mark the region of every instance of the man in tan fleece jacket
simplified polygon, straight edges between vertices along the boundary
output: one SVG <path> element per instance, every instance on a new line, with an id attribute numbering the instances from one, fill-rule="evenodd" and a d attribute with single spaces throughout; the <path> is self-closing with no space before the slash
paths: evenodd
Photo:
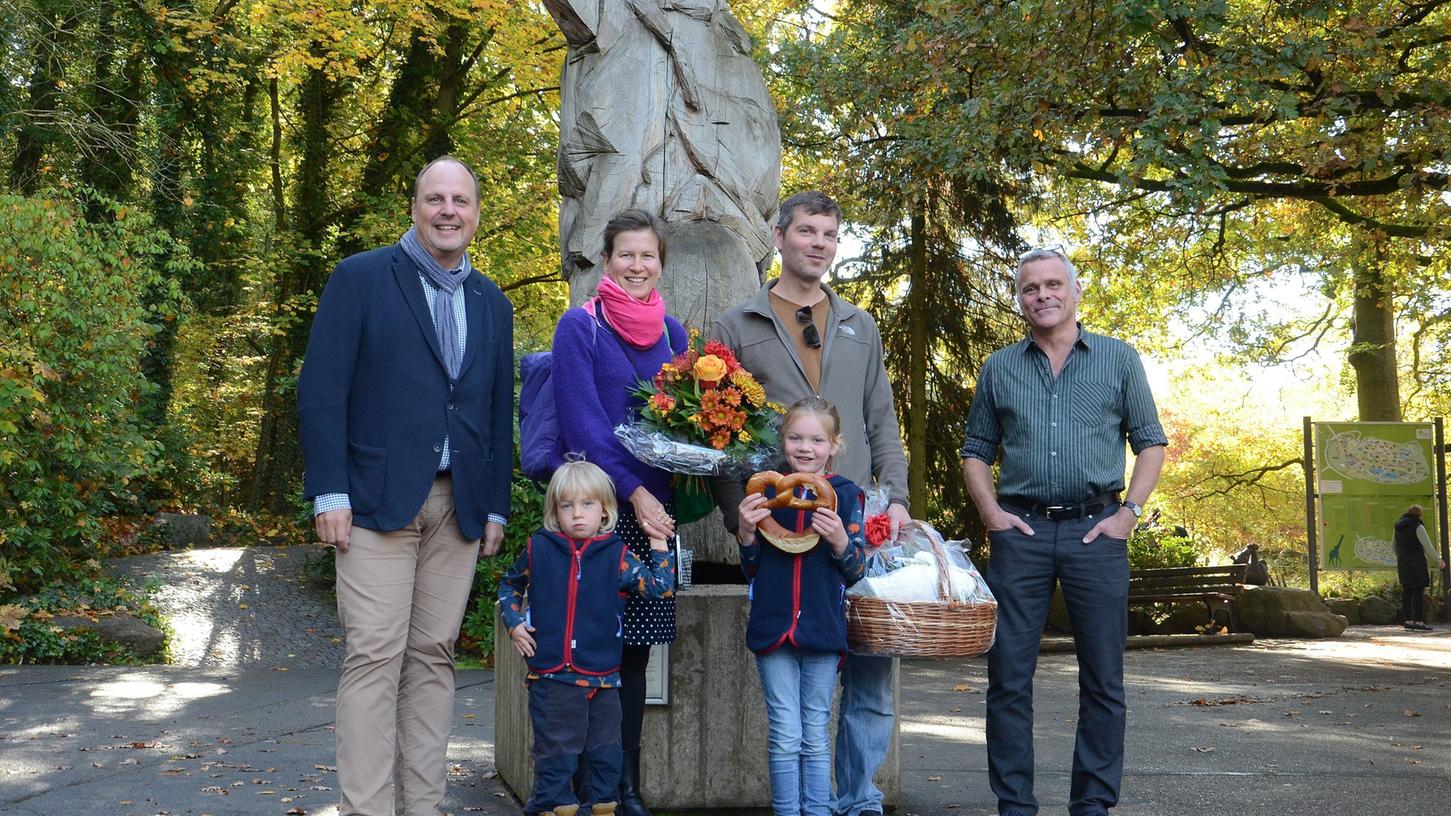
<path id="1" fill-rule="evenodd" d="M 892 538 L 907 519 L 907 468 L 877 325 L 869 315 L 840 298 L 822 283 L 834 260 L 842 214 L 838 203 L 822 192 L 806 191 L 784 201 L 772 235 L 781 257 L 781 274 L 744 304 L 718 317 L 711 335 L 731 347 L 744 367 L 763 384 L 768 399 L 786 405 L 816 395 L 834 403 L 840 413 L 845 446 L 837 458 L 836 472 L 867 489 L 875 481 L 889 492 Z M 887 753 L 893 732 L 893 659 L 849 654 L 840 674 L 843 688 L 835 756 L 836 816 L 870 816 L 882 814 L 882 795 L 871 780 Z M 727 529 L 735 534 L 743 487 L 737 482 L 723 480 L 715 487 Z"/>

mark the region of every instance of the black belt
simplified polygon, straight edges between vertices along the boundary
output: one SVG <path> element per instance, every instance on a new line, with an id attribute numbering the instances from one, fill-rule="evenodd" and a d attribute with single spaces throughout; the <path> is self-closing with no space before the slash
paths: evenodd
<path id="1" fill-rule="evenodd" d="M 1114 492 L 1094 497 L 1085 502 L 1076 504 L 1061 504 L 1047 505 L 1016 497 L 1000 497 L 999 503 L 1023 510 L 1028 514 L 1042 516 L 1050 520 L 1069 520 L 1098 514 L 1111 504 L 1119 503 L 1118 493 Z"/>

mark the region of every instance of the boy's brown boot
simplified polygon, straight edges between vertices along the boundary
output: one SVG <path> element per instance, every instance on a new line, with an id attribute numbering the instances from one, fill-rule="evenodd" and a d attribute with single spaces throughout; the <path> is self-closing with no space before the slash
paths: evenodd
<path id="1" fill-rule="evenodd" d="M 592 806 L 592 816 L 614 816 L 616 813 L 617 803 L 613 802 L 597 803 Z"/>
<path id="2" fill-rule="evenodd" d="M 557 806 L 553 809 L 552 816 L 576 816 L 579 810 L 579 805 L 575 804 Z"/>

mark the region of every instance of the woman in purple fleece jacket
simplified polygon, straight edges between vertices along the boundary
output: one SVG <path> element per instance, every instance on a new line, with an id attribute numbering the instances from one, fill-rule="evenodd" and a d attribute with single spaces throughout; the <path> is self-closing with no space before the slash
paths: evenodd
<path id="1" fill-rule="evenodd" d="M 612 429 L 626 419 L 629 409 L 640 407 L 630 396 L 641 380 L 650 381 L 665 362 L 686 349 L 688 336 L 680 322 L 667 314 L 657 287 L 667 251 L 660 221 L 648 212 L 630 208 L 610 219 L 604 231 L 603 273 L 596 298 L 565 312 L 555 331 L 552 361 L 558 419 L 565 451 L 580 454 L 603 469 L 614 482 L 620 508 L 615 532 L 639 558 L 648 558 L 649 538 L 670 538 L 675 528 L 671 474 L 642 464 L 615 439 Z M 620 813 L 624 816 L 650 816 L 639 795 L 640 733 L 644 710 L 645 672 L 651 644 L 672 642 L 676 635 L 674 598 L 648 599 L 631 596 L 627 599 L 623 628 L 625 646 L 621 666 L 622 745 L 626 754 L 620 790 Z"/>

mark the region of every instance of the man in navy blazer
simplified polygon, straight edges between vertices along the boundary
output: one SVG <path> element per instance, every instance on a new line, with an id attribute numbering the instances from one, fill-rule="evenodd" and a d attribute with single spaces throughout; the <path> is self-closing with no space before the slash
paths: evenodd
<path id="1" fill-rule="evenodd" d="M 447 155 L 428 164 L 416 179 L 411 209 L 413 225 L 396 244 L 353 255 L 337 265 L 322 294 L 298 385 L 305 496 L 314 501 L 315 527 L 323 543 L 337 547 L 337 606 L 346 637 L 346 653 L 338 690 L 336 736 L 341 816 L 436 815 L 445 789 L 447 740 L 453 719 L 454 649 L 479 553 L 496 554 L 510 507 L 513 397 L 512 304 L 494 283 L 470 267 L 467 250 L 479 221 L 480 193 L 477 178 L 467 164 Z"/>

